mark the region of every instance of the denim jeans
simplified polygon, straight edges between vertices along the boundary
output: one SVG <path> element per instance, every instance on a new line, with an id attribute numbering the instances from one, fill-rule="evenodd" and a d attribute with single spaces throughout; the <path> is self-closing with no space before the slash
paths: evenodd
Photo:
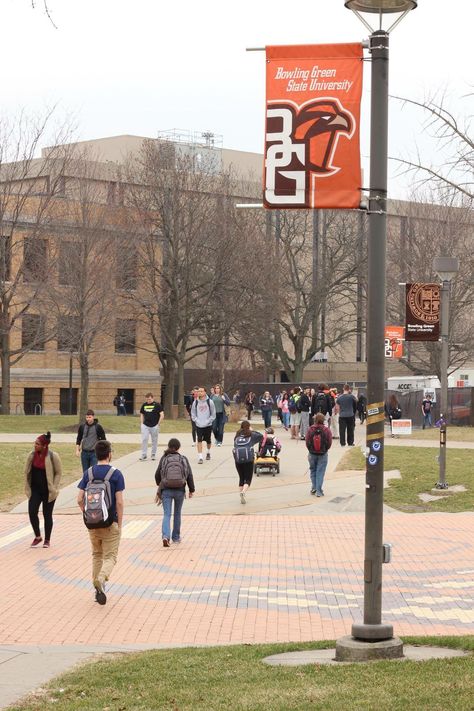
<path id="1" fill-rule="evenodd" d="M 328 461 L 328 453 L 318 455 L 310 453 L 308 455 L 308 460 L 309 464 L 312 489 L 316 491 L 317 493 L 322 494 L 323 492 L 322 488 Z"/>
<path id="2" fill-rule="evenodd" d="M 81 463 L 83 472 L 85 471 L 94 465 L 97 464 L 97 460 L 96 456 L 95 451 L 91 450 L 92 451 L 87 451 L 81 450 Z"/>
<path id="3" fill-rule="evenodd" d="M 282 412 L 283 421 L 283 425 L 287 428 L 289 428 L 290 424 L 290 415 L 289 411 L 285 411 L 287 412 Z"/>
<path id="4" fill-rule="evenodd" d="M 225 413 L 224 412 L 220 413 L 216 413 L 215 419 L 212 426 L 215 439 L 217 443 L 222 443 L 223 439 L 225 420 Z"/>
<path id="5" fill-rule="evenodd" d="M 262 410 L 262 415 L 264 422 L 265 429 L 271 426 L 271 424 L 272 410 Z"/>
<path id="6" fill-rule="evenodd" d="M 176 489 L 164 488 L 161 494 L 163 510 L 162 533 L 162 538 L 171 539 L 176 542 L 180 540 L 181 515 L 181 511 L 185 497 L 185 489 Z M 170 524 L 172 509 L 172 504 L 174 500 L 173 530 L 171 534 L 171 528 Z"/>
<path id="7" fill-rule="evenodd" d="M 427 427 L 425 426 L 432 427 L 432 416 L 431 411 L 427 413 L 424 413 L 423 418 L 424 416 L 423 425 L 423 429 L 425 429 Z"/>

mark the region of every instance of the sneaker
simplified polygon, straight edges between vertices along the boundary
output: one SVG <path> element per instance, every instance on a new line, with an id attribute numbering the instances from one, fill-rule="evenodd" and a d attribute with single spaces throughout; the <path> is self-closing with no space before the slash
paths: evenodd
<path id="1" fill-rule="evenodd" d="M 310 494 L 311 492 L 311 496 L 312 495 L 316 494 L 316 489 L 311 489 Z"/>
<path id="2" fill-rule="evenodd" d="M 203 459 L 201 455 L 198 459 L 198 464 L 202 464 L 203 463 Z"/>
<path id="3" fill-rule="evenodd" d="M 152 455 L 151 458 L 151 460 L 154 460 L 152 461 L 156 460 L 156 456 L 154 455 Z"/>
<path id="4" fill-rule="evenodd" d="M 147 456 L 141 456 L 139 459 L 139 461 L 145 461 L 147 458 Z"/>
<path id="5" fill-rule="evenodd" d="M 97 582 L 94 586 L 96 591 L 95 595 L 95 599 L 97 603 L 101 605 L 105 605 L 107 601 L 107 599 L 106 594 L 105 594 L 103 585 L 99 582 Z"/>
<path id="6" fill-rule="evenodd" d="M 206 455 L 206 459 L 208 462 L 211 458 L 210 452 L 208 451 Z"/>
<path id="7" fill-rule="evenodd" d="M 43 548 L 50 548 L 50 542 L 49 540 L 45 540 L 43 544 Z"/>
<path id="8" fill-rule="evenodd" d="M 36 547 L 43 541 L 42 537 L 35 537 L 32 542 L 30 546 L 32 548 Z"/>
<path id="9" fill-rule="evenodd" d="M 168 538 L 163 538 L 163 547 L 168 547 L 170 546 L 170 542 Z"/>
<path id="10" fill-rule="evenodd" d="M 216 445 L 217 447 L 221 447 L 222 445 L 221 441 L 220 443 L 219 441 Z"/>
<path id="11" fill-rule="evenodd" d="M 175 544 L 180 544 L 181 542 L 181 538 L 177 538 L 179 539 L 172 539 L 172 542 Z"/>
<path id="12" fill-rule="evenodd" d="M 191 446 L 194 447 L 196 445 L 195 441 L 194 443 L 193 441 Z"/>
<path id="13" fill-rule="evenodd" d="M 240 498 L 241 504 L 246 504 L 245 493 L 243 492 L 240 493 Z"/>

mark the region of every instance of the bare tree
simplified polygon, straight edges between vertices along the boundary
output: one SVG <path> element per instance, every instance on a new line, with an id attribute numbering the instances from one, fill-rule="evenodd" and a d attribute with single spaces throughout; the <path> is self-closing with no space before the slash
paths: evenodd
<path id="1" fill-rule="evenodd" d="M 228 300 L 228 286 L 233 267 L 231 229 L 227 215 L 228 175 L 214 171 L 212 166 L 196 160 L 193 155 L 175 153 L 176 147 L 172 144 L 146 140 L 139 158 L 129 171 L 133 184 L 141 186 L 133 191 L 131 199 L 138 219 L 136 244 L 139 262 L 140 286 L 131 297 L 148 329 L 163 368 L 164 381 L 168 395 L 165 399 L 166 415 L 171 417 L 174 387 L 177 380 L 178 390 L 179 416 L 184 412 L 184 367 L 190 360 L 205 353 L 222 340 L 228 328 L 224 305 Z"/>
<path id="2" fill-rule="evenodd" d="M 46 317 L 50 301 L 50 286 L 54 273 L 51 261 L 49 233 L 53 218 L 52 211 L 55 197 L 62 192 L 63 178 L 70 156 L 66 141 L 69 136 L 69 128 L 65 125 L 55 132 L 53 140 L 54 148 L 44 150 L 41 157 L 36 157 L 40 144 L 48 139 L 55 112 L 51 110 L 38 119 L 23 114 L 10 120 L 0 119 L 0 356 L 2 376 L 2 413 L 10 413 L 10 368 L 32 350 L 44 347 L 44 343 L 55 336 L 55 327 Z"/>
<path id="3" fill-rule="evenodd" d="M 70 177 L 65 178 L 65 198 L 56 210 L 59 232 L 56 244 L 58 283 L 54 291 L 56 305 L 58 350 L 67 351 L 78 360 L 80 372 L 80 392 L 79 415 L 83 417 L 88 407 L 89 389 L 89 373 L 93 356 L 97 360 L 106 339 L 115 338 L 115 348 L 127 353 L 134 338 L 134 318 L 120 318 L 120 297 L 117 293 L 117 271 L 118 255 L 126 253 L 126 244 L 120 218 L 120 208 L 110 198 L 111 187 L 116 182 L 107 180 L 102 168 L 86 153 L 80 156 L 76 154 L 72 163 Z"/>
<path id="4" fill-rule="evenodd" d="M 389 322 L 403 324 L 405 317 L 405 293 L 399 283 L 410 282 L 436 282 L 440 280 L 432 271 L 433 257 L 438 256 L 458 256 L 460 269 L 451 285 L 451 300 L 449 334 L 449 367 L 451 372 L 460 367 L 472 356 L 474 349 L 474 283 L 472 279 L 474 264 L 472 237 L 474 226 L 472 211 L 465 207 L 456 207 L 435 189 L 433 194 L 425 193 L 422 197 L 397 207 L 397 211 L 403 216 L 399 218 L 400 231 L 393 227 L 389 233 L 387 260 L 387 314 Z M 440 374 L 441 347 L 439 342 L 423 342 L 419 343 L 406 343 L 405 355 L 400 361 L 416 374 Z M 392 216 L 391 221 L 393 225 L 398 221 Z"/>
<path id="5" fill-rule="evenodd" d="M 419 109 L 425 114 L 424 133 L 431 137 L 435 145 L 434 153 L 438 157 L 437 161 L 427 159 L 419 149 L 414 159 L 395 157 L 390 158 L 398 163 L 409 173 L 414 175 L 418 185 L 427 186 L 430 191 L 436 189 L 439 197 L 444 204 L 455 197 L 458 205 L 471 206 L 474 198 L 474 139 L 472 135 L 472 106 L 460 120 L 448 107 L 446 99 L 443 95 L 439 101 L 436 96 L 420 101 L 394 96 L 396 100 Z M 472 101 L 473 94 L 469 94 L 464 98 Z"/>
<path id="6" fill-rule="evenodd" d="M 314 216 L 311 211 L 286 211 L 280 213 L 276 231 L 267 232 L 262 248 L 252 253 L 260 271 L 254 301 L 257 308 L 243 324 L 248 343 L 263 356 L 268 371 L 281 365 L 290 381 L 301 381 L 304 369 L 316 352 L 330 349 L 336 353 L 347 346 L 347 341 L 357 333 L 356 308 L 358 280 L 361 265 L 365 260 L 365 251 L 360 240 L 359 225 L 352 214 L 347 212 L 325 211 L 321 214 L 322 226 L 317 242 L 315 233 Z M 265 314 L 266 328 L 262 327 L 261 312 Z"/>

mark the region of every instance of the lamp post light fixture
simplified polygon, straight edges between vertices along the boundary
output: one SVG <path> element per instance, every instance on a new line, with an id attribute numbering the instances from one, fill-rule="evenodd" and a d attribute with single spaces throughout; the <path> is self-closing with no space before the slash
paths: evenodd
<path id="1" fill-rule="evenodd" d="M 433 270 L 441 280 L 441 350 L 440 379 L 441 384 L 440 405 L 440 442 L 439 465 L 439 480 L 434 488 L 441 489 L 448 489 L 446 478 L 446 456 L 447 434 L 448 388 L 449 346 L 449 307 L 451 282 L 459 270 L 459 263 L 457 258 L 449 257 L 436 257 L 433 261 Z"/>
<path id="2" fill-rule="evenodd" d="M 367 364 L 367 453 L 365 511 L 364 596 L 364 610 L 363 623 L 352 624 L 352 637 L 344 637 L 336 642 L 336 659 L 340 661 L 403 657 L 403 643 L 393 635 L 393 625 L 382 623 L 382 565 L 384 561 L 383 524 L 384 405 L 385 367 L 384 340 L 386 292 L 385 274 L 386 266 L 387 202 L 389 33 L 418 3 L 414 0 L 345 0 L 345 6 L 354 12 L 371 34 L 369 38 L 369 51 L 371 55 L 371 123 L 370 148 L 370 184 L 368 208 L 369 227 L 368 234 Z M 379 15 L 379 28 L 375 30 L 361 14 L 370 13 Z M 382 29 L 384 14 L 401 14 L 387 29 Z"/>

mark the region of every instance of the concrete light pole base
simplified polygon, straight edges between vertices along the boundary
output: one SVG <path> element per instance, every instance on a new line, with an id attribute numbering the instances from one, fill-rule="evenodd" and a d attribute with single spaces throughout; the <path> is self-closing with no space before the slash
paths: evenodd
<path id="1" fill-rule="evenodd" d="M 336 661 L 345 662 L 363 662 L 375 660 L 392 659 L 403 658 L 403 641 L 396 636 L 386 640 L 374 642 L 369 642 L 358 640 L 351 636 L 345 636 L 336 641 L 336 652 L 335 657 Z"/>

